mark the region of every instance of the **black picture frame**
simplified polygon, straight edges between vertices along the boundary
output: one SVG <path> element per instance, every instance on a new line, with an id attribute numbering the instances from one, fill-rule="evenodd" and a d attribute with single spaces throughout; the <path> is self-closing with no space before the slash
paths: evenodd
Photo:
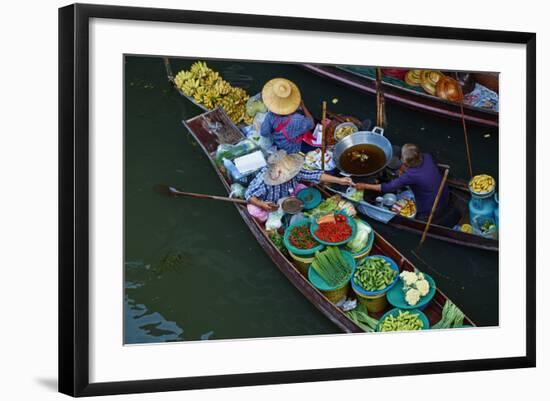
<path id="1" fill-rule="evenodd" d="M 256 15 L 98 5 L 74 4 L 59 9 L 59 340 L 59 391 L 72 396 L 85 396 L 241 386 L 363 378 L 534 367 L 536 362 L 536 295 L 535 291 L 536 265 L 535 141 L 536 127 L 536 35 L 532 33 L 423 26 Z M 88 97 L 89 93 L 89 22 L 91 18 L 169 22 L 330 32 L 494 42 L 522 44 L 526 45 L 526 101 L 527 184 L 526 293 L 526 355 L 521 357 L 357 367 L 258 373 L 115 382 L 89 383 L 89 265 L 89 183 L 88 179 L 89 167 Z"/>

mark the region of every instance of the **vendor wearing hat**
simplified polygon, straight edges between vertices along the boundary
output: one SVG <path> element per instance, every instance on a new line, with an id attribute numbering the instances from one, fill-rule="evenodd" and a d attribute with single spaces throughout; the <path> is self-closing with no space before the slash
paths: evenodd
<path id="1" fill-rule="evenodd" d="M 290 196 L 301 181 L 317 183 L 321 182 L 328 183 L 332 183 L 349 186 L 354 184 L 350 177 L 335 177 L 325 173 L 320 170 L 307 170 L 303 169 L 304 157 L 298 154 L 287 154 L 283 149 L 268 157 L 268 166 L 262 169 L 256 176 L 250 184 L 245 193 L 245 198 L 249 203 L 249 211 L 254 215 L 254 207 L 259 208 L 266 212 L 276 211 L 278 208 L 277 202 L 282 198 Z"/>
<path id="2" fill-rule="evenodd" d="M 312 137 L 311 129 L 314 127 L 314 121 L 311 114 L 302 101 L 300 92 L 297 86 L 289 80 L 282 78 L 274 78 L 265 84 L 262 91 L 262 101 L 269 110 L 262 124 L 260 134 L 266 137 L 270 137 L 277 148 L 284 150 L 289 154 L 300 152 L 301 144 L 302 140 L 307 136 Z M 297 112 L 300 106 L 304 114 Z"/>

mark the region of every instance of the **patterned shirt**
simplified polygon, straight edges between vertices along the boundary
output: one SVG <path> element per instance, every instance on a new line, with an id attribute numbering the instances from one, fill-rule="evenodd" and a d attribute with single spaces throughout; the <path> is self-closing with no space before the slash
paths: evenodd
<path id="1" fill-rule="evenodd" d="M 289 116 L 281 116 L 268 111 L 262 124 L 260 134 L 263 136 L 270 137 L 278 149 L 283 149 L 289 154 L 299 152 L 301 147 L 301 141 L 293 142 L 300 136 L 314 127 L 314 123 L 313 119 L 296 112 L 290 115 L 291 121 L 286 125 L 285 130 L 291 142 L 286 138 L 283 132 L 275 132 L 275 130 L 279 124 L 283 123 Z"/>
<path id="2" fill-rule="evenodd" d="M 256 176 L 250 184 L 245 193 L 245 199 L 248 201 L 251 197 L 255 197 L 263 201 L 276 203 L 280 199 L 290 195 L 290 191 L 294 190 L 301 180 L 315 183 L 319 183 L 322 172 L 321 170 L 316 170 L 314 171 L 302 169 L 294 178 L 287 182 L 277 185 L 269 185 L 264 182 L 264 177 L 267 170 L 265 166 Z"/>

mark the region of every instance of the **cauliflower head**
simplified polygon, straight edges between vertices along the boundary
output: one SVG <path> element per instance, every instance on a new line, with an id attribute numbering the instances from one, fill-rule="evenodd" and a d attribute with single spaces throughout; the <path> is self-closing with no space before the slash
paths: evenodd
<path id="1" fill-rule="evenodd" d="M 412 285 L 417 281 L 417 277 L 416 273 L 408 271 L 403 271 L 400 275 L 400 276 L 403 281 L 405 286 L 408 287 Z"/>
<path id="2" fill-rule="evenodd" d="M 422 280 L 416 281 L 415 286 L 416 288 L 419 292 L 421 296 L 423 296 L 427 295 L 430 289 L 430 287 L 428 281 L 424 279 L 420 279 Z"/>
<path id="3" fill-rule="evenodd" d="M 405 299 L 408 304 L 412 306 L 416 305 L 418 302 L 420 298 L 420 291 L 414 288 L 410 288 L 406 293 L 405 295 Z"/>

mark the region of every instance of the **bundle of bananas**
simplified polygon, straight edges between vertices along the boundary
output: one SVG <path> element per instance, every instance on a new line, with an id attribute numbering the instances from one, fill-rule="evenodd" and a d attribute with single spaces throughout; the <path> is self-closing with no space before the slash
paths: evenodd
<path id="1" fill-rule="evenodd" d="M 188 71 L 182 70 L 175 76 L 174 81 L 175 85 L 186 95 L 192 97 L 199 103 L 210 109 L 217 107 L 222 107 L 232 121 L 237 124 L 243 122 L 247 124 L 252 124 L 252 118 L 247 115 L 246 110 L 246 103 L 249 97 L 244 89 L 233 87 L 216 72 L 209 68 L 205 62 L 198 61 L 194 63 Z"/>
<path id="2" fill-rule="evenodd" d="M 492 192 L 494 189 L 496 184 L 494 178 L 485 174 L 477 175 L 472 178 L 469 184 L 471 191 L 477 194 L 486 194 Z"/>

